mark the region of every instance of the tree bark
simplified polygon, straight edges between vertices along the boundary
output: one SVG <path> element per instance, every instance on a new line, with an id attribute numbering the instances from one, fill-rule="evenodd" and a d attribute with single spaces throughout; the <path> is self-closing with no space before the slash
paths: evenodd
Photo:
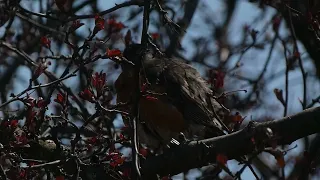
<path id="1" fill-rule="evenodd" d="M 280 145 L 287 145 L 301 138 L 315 133 L 320 132 L 320 107 L 311 108 L 297 114 L 277 120 L 265 122 L 250 122 L 247 127 L 239 131 L 226 135 L 199 141 L 193 141 L 183 144 L 180 146 L 169 150 L 161 155 L 149 158 L 144 162 L 141 170 L 143 179 L 149 179 L 156 174 L 163 175 L 174 175 L 189 170 L 189 169 L 201 167 L 216 162 L 216 156 L 219 154 L 223 154 L 228 157 L 229 160 L 242 156 L 262 151 L 264 147 L 269 147 L 275 144 Z M 269 134 L 272 129 L 272 136 L 266 134 Z"/>

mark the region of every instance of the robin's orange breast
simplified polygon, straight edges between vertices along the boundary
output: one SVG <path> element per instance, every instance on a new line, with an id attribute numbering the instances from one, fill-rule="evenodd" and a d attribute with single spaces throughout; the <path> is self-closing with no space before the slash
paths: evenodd
<path id="1" fill-rule="evenodd" d="M 152 126 L 168 131 L 176 132 L 180 132 L 186 129 L 186 123 L 181 112 L 175 107 L 166 100 L 167 99 L 166 95 L 160 95 L 166 92 L 164 87 L 160 85 L 151 86 L 149 89 L 154 94 L 143 96 L 141 97 L 139 102 L 140 116 L 140 121 L 147 123 Z M 115 84 L 116 89 L 117 93 L 117 103 L 124 103 L 129 102 L 134 92 L 134 83 L 136 82 L 134 76 L 128 72 L 122 72 L 119 76 Z M 131 106 L 120 109 L 125 111 L 130 112 Z M 158 93 L 159 95 L 153 95 Z M 148 96 L 151 97 L 153 98 L 148 98 Z"/>
<path id="2" fill-rule="evenodd" d="M 156 100 L 151 100 L 143 98 L 141 98 L 140 101 L 140 119 L 143 121 L 150 123 L 154 126 L 158 127 L 158 128 L 174 132 L 180 132 L 184 130 L 186 125 L 182 115 L 175 107 L 167 103 L 162 102 L 160 99 Z"/>

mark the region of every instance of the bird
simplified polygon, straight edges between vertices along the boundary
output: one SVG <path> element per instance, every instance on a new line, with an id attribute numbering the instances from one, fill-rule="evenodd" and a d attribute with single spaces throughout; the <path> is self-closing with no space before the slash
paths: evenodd
<path id="1" fill-rule="evenodd" d="M 132 43 L 125 48 L 122 56 L 133 64 L 125 63 L 121 63 L 122 72 L 115 82 L 115 88 L 117 96 L 116 100 L 118 104 L 125 104 L 120 109 L 129 113 L 134 113 L 134 107 L 133 98 L 137 93 L 140 94 L 138 103 L 139 119 L 137 123 L 137 132 L 140 142 L 152 149 L 156 149 L 167 145 L 174 140 L 179 140 L 180 135 L 183 133 L 185 138 L 192 140 L 202 138 L 219 136 L 225 134 L 227 130 L 223 120 L 226 113 L 224 108 L 215 98 L 212 91 L 206 81 L 195 68 L 178 58 L 172 57 L 168 57 L 159 51 L 144 48 L 141 44 Z M 122 115 L 125 125 L 130 121 L 128 116 Z"/>

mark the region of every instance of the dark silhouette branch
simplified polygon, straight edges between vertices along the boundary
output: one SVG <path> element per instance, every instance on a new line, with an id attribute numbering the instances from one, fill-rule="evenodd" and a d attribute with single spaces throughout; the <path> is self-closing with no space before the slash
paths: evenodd
<path id="1" fill-rule="evenodd" d="M 103 16 L 107 14 L 111 13 L 119 9 L 126 7 L 132 6 L 134 5 L 141 6 L 143 5 L 143 1 L 135 0 L 137 1 L 129 1 L 119 4 L 117 4 L 113 7 L 109 9 L 103 11 L 96 14 L 83 15 L 75 16 L 67 20 L 68 22 L 76 20 L 83 19 L 94 18 L 95 16 L 96 15 Z"/>
<path id="2" fill-rule="evenodd" d="M 182 19 L 178 22 L 173 25 L 169 26 L 168 32 L 170 39 L 170 43 L 166 50 L 166 54 L 169 56 L 171 56 L 176 53 L 175 52 L 180 42 L 179 42 L 183 37 L 185 33 L 184 33 L 188 28 L 190 24 L 196 10 L 199 3 L 199 1 L 197 0 L 190 0 L 192 1 L 187 1 L 184 5 L 184 11 L 185 13 Z M 176 27 L 177 29 L 177 24 L 181 29 L 179 35 L 176 31 L 172 31 L 172 28 L 169 27 Z"/>
<path id="3" fill-rule="evenodd" d="M 190 169 L 204 166 L 215 162 L 217 154 L 224 154 L 230 159 L 236 158 L 242 155 L 250 154 L 254 152 L 259 152 L 275 143 L 278 145 L 286 145 L 301 138 L 315 133 L 320 132 L 320 107 L 308 109 L 300 113 L 277 120 L 265 122 L 252 122 L 245 128 L 237 132 L 231 134 L 200 141 L 194 141 L 184 144 L 161 155 L 149 158 L 144 163 L 141 170 L 144 179 L 147 179 L 155 174 L 164 175 L 173 175 Z M 271 137 L 267 135 L 268 128 L 272 130 L 273 134 Z"/>

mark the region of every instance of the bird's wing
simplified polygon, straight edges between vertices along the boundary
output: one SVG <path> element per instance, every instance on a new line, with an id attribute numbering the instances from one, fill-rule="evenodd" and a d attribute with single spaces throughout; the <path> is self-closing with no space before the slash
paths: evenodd
<path id="1" fill-rule="evenodd" d="M 169 100 L 175 107 L 177 107 L 184 117 L 189 123 L 195 122 L 195 123 L 208 126 L 209 125 L 214 126 L 221 129 L 222 125 L 216 118 L 213 109 L 221 108 L 217 103 L 213 103 L 215 100 L 209 95 L 213 93 L 212 92 L 205 81 L 197 71 L 197 70 L 190 65 L 184 62 L 177 59 L 171 59 L 163 57 L 154 57 L 150 55 L 146 55 L 144 62 L 145 67 L 144 67 L 146 75 L 151 84 L 158 83 L 164 86 Z"/>

